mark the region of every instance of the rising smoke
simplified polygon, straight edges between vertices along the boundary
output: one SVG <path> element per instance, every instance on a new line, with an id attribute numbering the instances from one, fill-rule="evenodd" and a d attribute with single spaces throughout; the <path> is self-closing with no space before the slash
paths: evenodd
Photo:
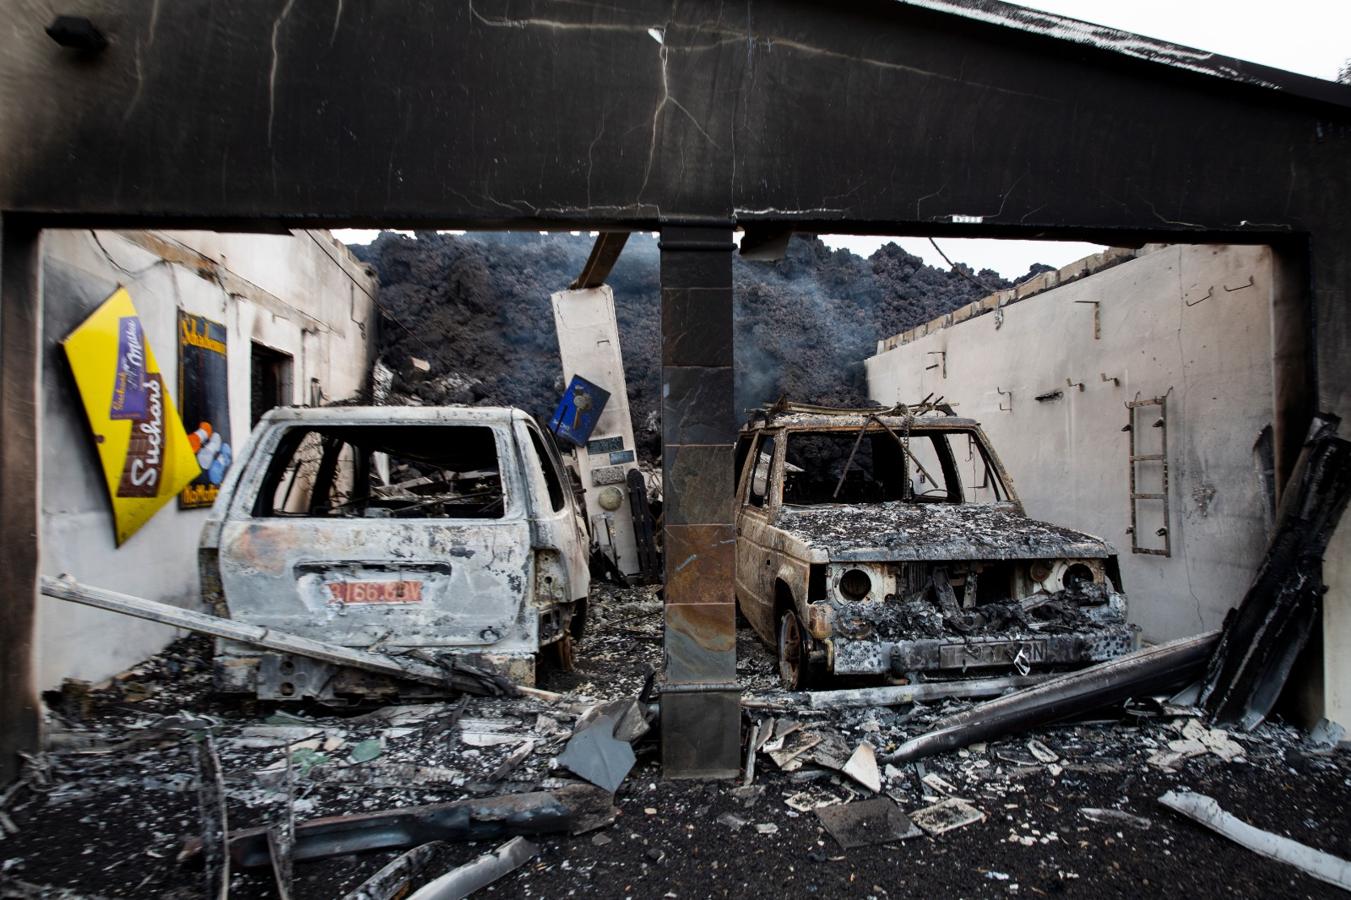
<path id="1" fill-rule="evenodd" d="M 421 231 L 412 238 L 385 232 L 371 245 L 351 247 L 355 255 L 375 268 L 381 283 L 380 355 L 395 372 L 394 392 L 426 403 L 512 404 L 542 418 L 550 414 L 563 386 L 549 295 L 567 286 L 580 270 L 593 243 L 589 236 L 487 233 L 458 236 Z M 773 263 L 733 261 L 738 413 L 785 395 L 804 402 L 855 404 L 867 400 L 862 360 L 873 353 L 877 340 L 932 319 L 982 296 L 985 292 L 966 277 L 930 266 L 891 243 L 864 259 L 846 250 L 833 251 L 815 237 L 795 236 L 784 259 Z M 634 234 L 608 280 L 614 295 L 639 454 L 650 460 L 659 454 L 660 338 L 658 248 L 651 235 Z M 993 289 L 1012 285 L 987 269 L 974 276 Z M 428 363 L 426 372 L 413 359 Z"/>

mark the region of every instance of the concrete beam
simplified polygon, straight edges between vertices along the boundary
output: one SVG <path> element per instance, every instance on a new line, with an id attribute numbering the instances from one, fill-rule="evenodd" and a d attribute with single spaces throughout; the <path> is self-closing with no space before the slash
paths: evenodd
<path id="1" fill-rule="evenodd" d="M 737 425 L 733 399 L 732 284 L 732 227 L 729 223 L 704 226 L 667 226 L 661 231 L 663 476 L 667 501 L 664 513 L 665 593 L 665 663 L 662 692 L 662 755 L 666 777 L 732 778 L 739 771 L 740 707 L 736 676 L 735 601 L 734 597 L 733 454 Z"/>

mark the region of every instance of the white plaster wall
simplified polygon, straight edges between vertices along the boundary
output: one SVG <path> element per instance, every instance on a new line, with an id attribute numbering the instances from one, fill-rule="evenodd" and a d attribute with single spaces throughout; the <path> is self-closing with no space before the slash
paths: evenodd
<path id="1" fill-rule="evenodd" d="M 134 241 L 136 236 L 98 231 L 100 247 L 89 230 L 44 232 L 44 291 L 42 571 L 54 575 L 68 573 L 87 583 L 182 606 L 198 607 L 197 542 L 208 510 L 179 510 L 172 500 L 120 548 L 114 546 L 109 502 L 86 421 L 60 347 L 60 341 L 120 284 L 127 286 L 172 395 L 177 399 L 177 310 L 206 316 L 227 326 L 230 420 L 237 458 L 250 430 L 250 348 L 253 340 L 293 356 L 293 402 L 308 402 L 310 377 L 319 377 L 327 400 L 347 398 L 364 386 L 371 356 L 375 284 L 354 260 L 335 262 L 320 242 L 327 234 L 247 235 L 173 232 L 156 235 L 188 247 L 201 244 L 210 256 L 258 288 L 249 292 L 266 307 L 226 290 L 188 267 L 166 263 Z M 160 650 L 175 634 L 174 629 L 45 597 L 39 602 L 37 676 L 41 689 L 54 688 L 66 677 L 98 681 Z"/>
<path id="2" fill-rule="evenodd" d="M 990 312 L 867 359 L 870 395 L 882 403 L 915 402 L 932 391 L 956 404 L 958 414 L 981 421 L 1010 472 L 1030 515 L 1101 536 L 1118 549 L 1132 617 L 1148 640 L 1160 641 L 1219 626 L 1226 611 L 1240 599 L 1265 548 L 1266 515 L 1253 465 L 1252 444 L 1272 417 L 1270 305 L 1273 284 L 1271 252 L 1264 247 L 1172 246 L 1004 308 L 1002 318 Z M 1126 400 L 1166 395 L 1172 555 L 1168 558 L 1130 553 Z M 1094 340 L 1092 305 L 1075 301 L 1099 301 L 1102 338 Z M 1063 397 L 1040 403 L 1033 398 L 1059 389 Z M 937 360 L 930 352 L 946 352 L 946 376 Z M 1083 391 L 1066 386 L 1066 379 L 1085 384 Z"/>
<path id="3" fill-rule="evenodd" d="M 1323 715 L 1351 731 L 1351 654 L 1345 653 L 1345 648 L 1351 647 L 1351 524 L 1347 524 L 1351 516 L 1344 516 L 1330 544 L 1325 560 L 1325 581 L 1329 589 L 1324 598 L 1323 639 L 1323 676 L 1324 682 Z"/>

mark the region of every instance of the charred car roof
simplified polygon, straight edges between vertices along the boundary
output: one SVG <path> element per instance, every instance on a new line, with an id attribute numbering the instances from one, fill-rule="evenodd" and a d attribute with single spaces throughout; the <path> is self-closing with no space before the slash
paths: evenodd
<path id="1" fill-rule="evenodd" d="M 439 423 L 492 425 L 529 420 L 529 416 L 517 408 L 458 405 L 435 406 L 354 406 L 276 407 L 264 414 L 259 424 L 298 422 L 309 424 L 367 424 L 371 425 L 400 424 L 434 425 Z"/>
<path id="2" fill-rule="evenodd" d="M 911 429 L 967 430 L 980 428 L 977 420 L 953 416 L 950 407 L 926 402 L 915 407 L 838 408 L 792 404 L 782 404 L 766 410 L 757 411 L 742 429 L 743 434 L 770 428 L 785 428 L 799 430 L 857 429 L 876 420 L 893 429 L 905 428 L 908 418 Z"/>
<path id="3" fill-rule="evenodd" d="M 824 561 L 909 561 L 951 559 L 1009 559 L 1104 558 L 1113 554 L 1112 547 L 1097 537 L 1033 519 L 1011 509 L 994 506 L 962 504 L 921 504 L 885 502 L 849 505 L 783 506 L 779 527 L 794 534 Z"/>

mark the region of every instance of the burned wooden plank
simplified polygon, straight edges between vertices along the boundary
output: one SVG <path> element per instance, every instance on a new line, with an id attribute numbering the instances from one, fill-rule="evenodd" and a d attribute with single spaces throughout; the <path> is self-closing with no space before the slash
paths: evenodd
<path id="1" fill-rule="evenodd" d="M 595 288 L 603 284 L 617 261 L 629 237 L 629 232 L 602 231 L 598 235 L 582 271 L 574 282 L 569 286 L 570 290 Z"/>
<path id="2" fill-rule="evenodd" d="M 1275 531 L 1257 573 L 1239 606 L 1227 617 L 1217 648 L 1208 663 L 1199 702 L 1214 723 L 1251 730 L 1263 721 L 1275 703 L 1322 610 L 1324 553 L 1351 495 L 1351 443 L 1335 435 L 1340 419 L 1330 415 L 1316 418 L 1280 503 Z"/>
<path id="3" fill-rule="evenodd" d="M 227 851 L 228 841 L 228 822 L 223 775 L 212 737 L 207 733 L 200 742 L 191 745 L 197 772 L 198 805 L 202 832 L 197 840 L 202 849 L 205 898 L 228 898 L 230 878 L 230 858 Z"/>

